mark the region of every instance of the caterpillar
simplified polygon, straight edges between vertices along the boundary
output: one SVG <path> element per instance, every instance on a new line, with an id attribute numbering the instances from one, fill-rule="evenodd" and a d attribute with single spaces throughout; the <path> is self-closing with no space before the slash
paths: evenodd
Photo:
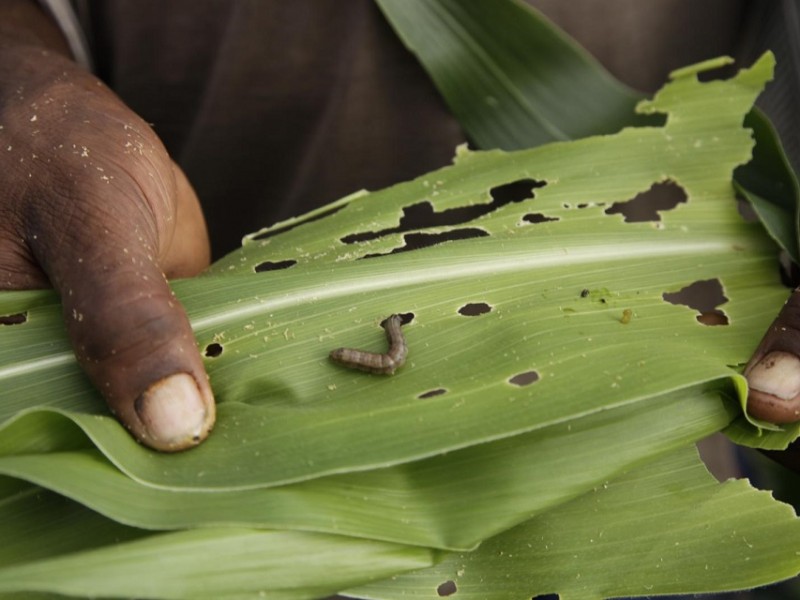
<path id="1" fill-rule="evenodd" d="M 393 314 L 381 323 L 386 333 L 389 344 L 389 350 L 385 353 L 376 353 L 347 348 L 338 348 L 330 352 L 330 359 L 344 366 L 373 373 L 391 375 L 405 363 L 408 348 L 401 329 L 403 322 L 402 316 L 398 314 Z"/>

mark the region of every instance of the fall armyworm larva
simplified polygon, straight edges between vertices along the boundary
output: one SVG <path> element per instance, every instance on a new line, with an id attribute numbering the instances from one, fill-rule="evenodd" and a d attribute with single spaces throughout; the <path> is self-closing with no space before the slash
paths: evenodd
<path id="1" fill-rule="evenodd" d="M 330 352 L 330 358 L 335 362 L 348 367 L 374 373 L 391 375 L 397 369 L 403 365 L 406 359 L 408 348 L 401 329 L 402 323 L 402 317 L 394 313 L 381 324 L 385 330 L 390 347 L 386 353 L 376 353 L 347 348 L 339 348 Z"/>

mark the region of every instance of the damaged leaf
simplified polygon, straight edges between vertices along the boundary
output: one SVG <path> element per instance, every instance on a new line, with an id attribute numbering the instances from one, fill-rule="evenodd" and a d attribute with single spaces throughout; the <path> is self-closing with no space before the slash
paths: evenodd
<path id="1" fill-rule="evenodd" d="M 657 594 L 695 594 L 752 588 L 772 581 L 757 576 L 760 570 L 773 572 L 776 579 L 790 578 L 797 572 L 797 560 L 792 555 L 800 550 L 800 524 L 790 507 L 774 502 L 768 493 L 755 491 L 746 480 L 731 480 L 720 485 L 706 471 L 691 448 L 685 448 L 599 486 L 576 499 L 485 542 L 472 553 L 452 553 L 436 566 L 352 590 L 355 597 L 383 600 L 413 598 L 436 600 L 448 589 L 458 600 L 506 600 L 510 598 L 537 598 L 556 591 L 561 600 L 591 600 L 599 598 L 646 597 Z M 704 530 L 702 537 L 690 534 L 698 527 Z"/>
<path id="2" fill-rule="evenodd" d="M 0 566 L 0 590 L 156 597 L 247 597 L 312 598 L 377 579 L 401 582 L 423 577 L 429 594 L 463 595 L 470 585 L 452 566 L 484 540 L 496 535 L 470 555 L 482 562 L 481 550 L 504 538 L 529 567 L 534 554 L 522 548 L 557 518 L 584 513 L 557 543 L 586 545 L 590 528 L 651 543 L 659 520 L 638 532 L 619 527 L 627 502 L 648 514 L 684 515 L 679 541 L 701 546 L 730 537 L 731 520 L 720 520 L 704 531 L 708 512 L 684 513 L 686 498 L 716 514 L 720 507 L 760 508 L 737 517 L 742 530 L 793 531 L 797 524 L 785 508 L 746 488 L 698 483 L 695 465 L 670 468 L 664 460 L 737 418 L 743 378 L 733 366 L 744 361 L 786 295 L 774 268 L 776 248 L 758 224 L 740 218 L 731 186 L 732 170 L 749 159 L 753 140 L 740 122 L 771 72 L 769 55 L 731 80 L 703 84 L 687 69 L 651 101 L 639 104 L 640 113 L 669 115 L 665 123 L 516 152 L 460 150 L 452 166 L 379 192 L 355 194 L 326 208 L 256 233 L 203 277 L 173 284 L 188 311 L 219 403 L 218 427 L 207 443 L 188 453 L 161 456 L 137 445 L 109 414 L 72 359 L 53 295 L 0 295 L 0 314 L 27 314 L 26 322 L 0 329 L 0 479 L 42 486 L 72 500 L 30 486 L 1 488 L 0 525 L 31 554 L 7 551 Z M 403 329 L 410 350 L 406 365 L 389 379 L 331 365 L 327 354 L 339 345 L 370 348 L 386 314 L 414 315 Z M 735 563 L 734 585 L 753 585 L 783 578 L 798 570 L 794 533 L 772 536 L 771 554 L 749 564 L 731 562 L 728 555 L 708 555 L 708 565 L 723 574 Z M 666 299 L 698 281 L 718 281 L 727 326 L 711 327 L 698 321 L 695 307 Z M 659 211 L 657 220 L 630 220 L 607 209 L 658 186 L 680 186 L 686 200 Z M 591 571 L 592 545 L 573 563 L 561 558 L 550 587 L 527 594 L 577 590 L 565 578 Z M 63 507 L 91 523 L 89 539 L 66 536 L 57 526 L 34 528 L 41 515 L 57 524 Z M 642 557 L 616 553 L 617 571 L 642 567 L 630 583 L 675 589 L 643 568 Z M 754 442 L 787 438 L 790 432 L 763 433 L 742 421 L 739 425 Z M 683 569 L 681 549 L 663 548 L 664 572 Z M 388 583 L 363 591 L 369 598 L 412 590 Z M 172 556 L 180 558 L 148 588 L 146 575 Z M 664 511 L 647 513 L 647 499 L 663 494 Z M 706 574 L 699 571 L 681 581 L 692 591 Z M 203 573 L 231 573 L 204 588 Z M 252 553 L 226 552 L 245 540 Z M 27 505 L 39 493 L 47 508 Z M 394 575 L 423 568 L 409 580 Z"/>

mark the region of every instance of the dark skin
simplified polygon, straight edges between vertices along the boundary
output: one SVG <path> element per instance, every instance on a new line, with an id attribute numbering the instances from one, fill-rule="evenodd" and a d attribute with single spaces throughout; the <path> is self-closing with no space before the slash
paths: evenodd
<path id="1" fill-rule="evenodd" d="M 215 413 L 212 392 L 185 312 L 170 290 L 166 278 L 194 276 L 208 266 L 210 254 L 206 227 L 196 193 L 151 128 L 99 80 L 74 63 L 60 31 L 32 0 L 0 0 L 0 82 L 14 82 L 0 87 L 0 169 L 4 183 L 0 197 L 0 289 L 55 288 L 62 298 L 65 322 L 78 361 L 120 420 L 141 443 L 164 452 L 187 449 L 202 441 L 212 429 Z M 750 411 L 768 420 L 789 422 L 800 418 L 800 313 L 790 302 L 759 347 L 746 372 L 751 384 Z"/>

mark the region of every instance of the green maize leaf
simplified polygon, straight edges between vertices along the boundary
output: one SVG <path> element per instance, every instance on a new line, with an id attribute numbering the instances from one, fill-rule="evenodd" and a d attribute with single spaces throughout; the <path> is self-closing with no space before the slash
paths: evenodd
<path id="1" fill-rule="evenodd" d="M 239 272 L 175 283 L 175 290 L 190 314 L 201 348 L 220 346 L 206 364 L 220 404 L 219 426 L 213 438 L 192 452 L 163 457 L 137 445 L 109 416 L 75 365 L 62 332 L 56 303 L 30 308 L 26 322 L 0 330 L 0 379 L 4 381 L 0 420 L 7 422 L 23 410 L 45 405 L 67 412 L 117 466 L 137 480 L 166 489 L 242 489 L 277 485 L 340 472 L 380 468 L 522 433 L 672 391 L 741 377 L 728 366 L 743 363 L 785 296 L 773 266 L 775 249 L 758 224 L 746 223 L 738 216 L 730 183 L 731 169 L 747 160 L 752 141 L 740 122 L 772 69 L 769 55 L 734 79 L 703 84 L 690 74 L 675 80 L 641 110 L 671 114 L 664 127 L 630 128 L 616 134 L 518 152 L 461 153 L 456 165 L 387 190 L 351 199 L 336 213 L 258 242 L 254 237 L 220 269 L 233 266 Z M 396 232 L 352 243 L 340 241 L 349 234 L 396 228 L 405 207 L 427 203 L 435 210 L 486 203 L 496 187 L 528 179 L 546 182 L 533 197 L 512 202 L 471 221 L 466 229 L 481 231 L 481 237 L 395 254 L 411 234 Z M 384 342 L 378 322 L 392 312 L 414 313 L 414 321 L 404 327 L 410 348 L 409 363 L 390 379 L 350 371 L 328 362 L 327 351 L 340 345 L 378 349 Z M 667 179 L 684 190 L 688 200 L 650 222 L 628 222 L 608 209 Z M 702 326 L 694 310 L 665 301 L 664 295 L 704 281 L 718 287 L 729 326 Z M 266 260 L 297 260 L 292 268 L 253 273 Z M 486 314 L 465 317 L 458 309 L 474 303 L 491 309 Z M 464 230 L 463 224 L 429 228 L 423 234 Z M 514 377 L 534 372 L 539 380 L 518 386 Z M 440 388 L 445 394 L 419 397 Z"/>
<path id="2" fill-rule="evenodd" d="M 378 5 L 408 49 L 418 57 L 461 125 L 480 148 L 523 149 L 554 141 L 576 139 L 592 135 L 617 132 L 624 126 L 645 124 L 649 120 L 632 111 L 642 96 L 617 81 L 587 52 L 533 9 L 522 2 L 423 0 L 411 3 L 400 0 L 377 0 Z"/>
<path id="3" fill-rule="evenodd" d="M 166 529 L 230 526 L 318 531 L 449 549 L 469 549 L 485 539 L 614 477 L 627 467 L 696 441 L 724 427 L 731 419 L 731 411 L 718 401 L 718 392 L 698 393 L 684 391 L 576 419 L 567 425 L 556 425 L 523 435 L 392 468 L 335 476 L 274 488 L 212 493 L 168 491 L 141 485 L 120 472 L 95 449 L 67 452 L 37 452 L 27 440 L 46 430 L 65 431 L 70 421 L 51 413 L 30 413 L 6 431 L 5 439 L 18 448 L 18 454 L 0 458 L 0 473 L 25 479 L 58 492 L 120 522 L 148 529 Z M 609 448 L 608 439 L 621 440 Z"/>
<path id="4" fill-rule="evenodd" d="M 347 595 L 374 600 L 437 599 L 449 592 L 460 600 L 489 600 L 528 599 L 541 594 L 558 593 L 561 600 L 593 600 L 612 597 L 699 593 L 750 588 L 794 576 L 800 568 L 800 523 L 789 506 L 774 502 L 768 493 L 755 491 L 745 479 L 719 484 L 709 476 L 692 449 L 684 448 L 529 521 L 486 542 L 473 553 L 452 554 L 436 566 L 353 590 Z"/>
<path id="5" fill-rule="evenodd" d="M 767 119 L 759 110 L 752 110 L 745 119 L 745 125 L 752 128 L 757 141 L 752 161 L 735 169 L 735 183 L 737 191 L 748 200 L 772 237 L 788 254 L 795 264 L 800 264 L 800 251 L 798 247 L 800 219 L 797 199 L 800 195 L 797 180 L 781 147 L 776 133 Z"/>
<path id="6" fill-rule="evenodd" d="M 467 3 L 456 0 L 376 0 L 383 12 L 409 50 L 417 56 L 464 129 L 479 148 L 522 149 L 550 142 L 618 131 L 622 126 L 642 125 L 641 115 L 632 113 L 632 106 L 643 97 L 616 81 L 596 60 L 534 9 L 521 1 L 473 0 Z M 800 236 L 797 229 L 800 200 L 797 179 L 771 125 L 761 112 L 755 109 L 747 116 L 746 124 L 753 129 L 757 142 L 752 161 L 738 168 L 735 177 L 738 191 L 753 204 L 768 231 L 796 262 L 800 262 Z M 702 62 L 702 70 L 717 68 L 734 62 L 727 57 Z M 697 70 L 697 66 L 675 72 L 679 78 Z"/>
<path id="7" fill-rule="evenodd" d="M 315 599 L 347 587 L 433 564 L 434 556 L 430 550 L 336 536 L 291 532 L 258 531 L 238 528 L 208 529 L 155 534 L 117 524 L 79 505 L 47 492 L 34 490 L 3 506 L 0 516 L 0 592 L 17 599 L 19 591 L 49 592 L 67 595 L 116 598 L 162 598 L 173 599 L 262 598 L 288 600 Z"/>

